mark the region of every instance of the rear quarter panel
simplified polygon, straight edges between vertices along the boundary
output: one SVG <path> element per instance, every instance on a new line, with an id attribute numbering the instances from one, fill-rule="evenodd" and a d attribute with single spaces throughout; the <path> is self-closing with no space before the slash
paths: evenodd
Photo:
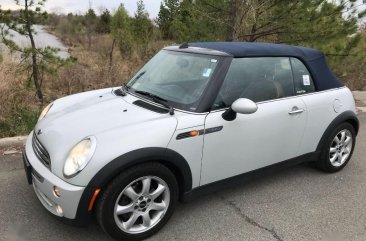
<path id="1" fill-rule="evenodd" d="M 346 111 L 352 111 L 356 113 L 356 109 L 354 99 L 351 91 L 346 87 L 339 88 L 325 91 L 317 92 L 301 96 L 305 103 L 307 108 L 306 109 L 308 112 L 307 118 L 307 123 L 304 136 L 302 142 L 298 155 L 309 153 L 315 151 L 319 142 L 325 131 L 330 124 L 337 116 Z"/>

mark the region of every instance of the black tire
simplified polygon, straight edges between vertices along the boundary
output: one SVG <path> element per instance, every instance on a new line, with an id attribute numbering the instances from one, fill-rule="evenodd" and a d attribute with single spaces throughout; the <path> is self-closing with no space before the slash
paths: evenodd
<path id="1" fill-rule="evenodd" d="M 154 162 L 150 162 L 135 166 L 125 171 L 115 178 L 111 182 L 105 189 L 98 200 L 96 210 L 96 218 L 103 230 L 113 238 L 117 240 L 142 240 L 158 232 L 167 222 L 173 213 L 178 199 L 178 186 L 176 178 L 170 170 L 162 164 Z M 167 209 L 159 222 L 155 224 L 152 228 L 144 232 L 131 234 L 131 233 L 126 232 L 119 227 L 114 218 L 115 205 L 123 190 L 133 182 L 138 179 L 147 176 L 154 176 L 161 179 L 168 185 L 170 200 Z"/>
<path id="2" fill-rule="evenodd" d="M 316 167 L 321 170 L 325 172 L 332 173 L 337 172 L 343 169 L 347 164 L 351 158 L 354 150 L 356 140 L 356 136 L 354 127 L 353 127 L 350 123 L 346 122 L 341 124 L 329 135 L 323 147 L 321 152 L 320 159 L 317 163 L 316 161 Z M 352 137 L 352 145 L 351 149 L 350 154 L 341 166 L 335 166 L 331 163 L 330 158 L 330 149 L 332 145 L 333 141 L 337 134 L 341 132 L 343 130 L 348 130 Z"/>

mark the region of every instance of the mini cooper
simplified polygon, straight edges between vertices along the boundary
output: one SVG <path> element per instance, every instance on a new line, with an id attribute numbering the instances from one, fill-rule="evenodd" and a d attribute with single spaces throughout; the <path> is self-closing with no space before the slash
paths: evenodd
<path id="1" fill-rule="evenodd" d="M 352 155 L 359 126 L 355 110 L 355 104 L 351 91 L 338 80 L 328 67 L 323 53 L 314 49 L 276 44 L 233 42 L 184 43 L 185 44 L 163 48 L 125 85 L 114 88 L 102 89 L 68 96 L 54 101 L 43 110 L 35 127 L 27 139 L 23 157 L 27 178 L 39 200 L 46 209 L 60 219 L 79 225 L 87 225 L 94 216 L 105 232 L 117 240 L 139 240 L 149 237 L 161 229 L 171 216 L 178 201 L 189 200 L 201 193 L 221 187 L 230 182 L 244 182 L 267 171 L 302 162 L 311 162 L 324 172 L 336 172 L 345 167 Z"/>

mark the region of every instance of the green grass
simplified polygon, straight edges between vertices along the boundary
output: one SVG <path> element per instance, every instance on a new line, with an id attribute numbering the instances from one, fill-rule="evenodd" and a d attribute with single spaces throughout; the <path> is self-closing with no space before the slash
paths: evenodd
<path id="1" fill-rule="evenodd" d="M 23 107 L 22 107 L 15 112 L 8 116 L 0 120 L 0 138 L 28 134 L 34 127 L 37 122 L 38 117 L 40 113 L 36 112 L 30 111 Z"/>

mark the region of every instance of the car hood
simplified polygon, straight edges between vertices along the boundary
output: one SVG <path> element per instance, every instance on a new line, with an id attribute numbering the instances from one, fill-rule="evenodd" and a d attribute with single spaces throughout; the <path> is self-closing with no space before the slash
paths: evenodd
<path id="1" fill-rule="evenodd" d="M 156 137 L 156 145 L 166 147 L 177 126 L 177 120 L 173 115 L 157 113 L 140 107 L 133 104 L 131 100 L 132 96 L 121 97 L 114 94 L 112 89 L 104 89 L 69 96 L 56 100 L 45 118 L 38 122 L 34 130 L 38 138 L 50 154 L 52 171 L 61 176 L 63 176 L 61 171 L 65 160 L 72 147 L 83 139 L 89 136 L 94 136 L 97 140 L 97 152 L 101 142 L 108 142 L 110 146 L 111 141 L 120 145 L 127 146 L 126 142 L 133 139 L 132 135 L 140 138 L 149 136 L 149 132 L 156 130 L 158 126 L 164 125 L 164 130 L 161 137 Z M 109 153 L 115 153 L 112 149 Z"/>

